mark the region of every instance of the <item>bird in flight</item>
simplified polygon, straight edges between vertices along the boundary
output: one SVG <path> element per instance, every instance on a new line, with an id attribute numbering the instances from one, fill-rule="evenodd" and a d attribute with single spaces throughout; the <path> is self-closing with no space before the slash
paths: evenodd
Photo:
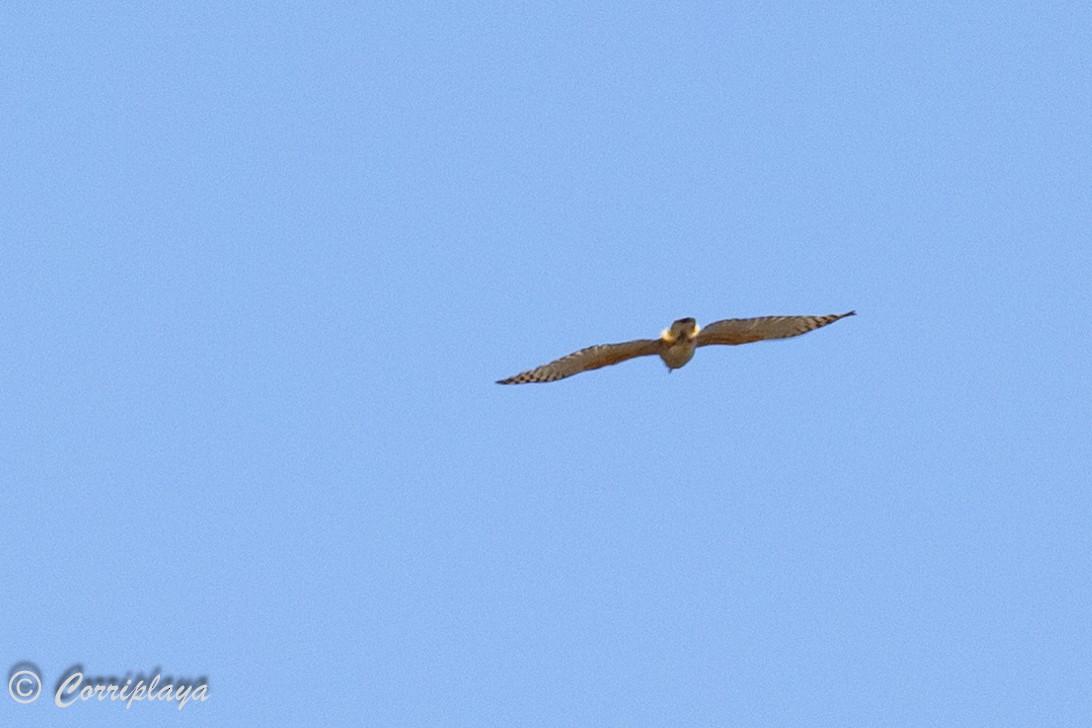
<path id="1" fill-rule="evenodd" d="M 769 316 L 754 318 L 720 320 L 701 328 L 692 317 L 677 320 L 656 339 L 640 339 L 622 343 L 591 346 L 541 366 L 498 381 L 499 384 L 546 383 L 642 356 L 659 355 L 669 370 L 680 368 L 690 361 L 697 347 L 712 345 L 738 345 L 762 340 L 794 337 L 827 325 L 846 317 L 855 315 L 855 310 L 841 314 L 810 316 Z"/>

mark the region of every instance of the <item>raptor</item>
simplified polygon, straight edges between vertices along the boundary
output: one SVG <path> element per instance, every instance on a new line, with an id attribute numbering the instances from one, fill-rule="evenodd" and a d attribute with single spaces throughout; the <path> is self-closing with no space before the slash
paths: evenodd
<path id="1" fill-rule="evenodd" d="M 677 319 L 655 339 L 641 339 L 615 344 L 605 344 L 588 347 L 546 364 L 498 381 L 498 384 L 544 383 L 558 380 L 641 356 L 658 355 L 670 370 L 680 368 L 690 361 L 698 347 L 713 345 L 737 345 L 763 340 L 794 337 L 817 329 L 849 316 L 855 315 L 855 310 L 840 314 L 809 316 L 773 316 L 722 320 L 700 327 L 694 318 Z"/>

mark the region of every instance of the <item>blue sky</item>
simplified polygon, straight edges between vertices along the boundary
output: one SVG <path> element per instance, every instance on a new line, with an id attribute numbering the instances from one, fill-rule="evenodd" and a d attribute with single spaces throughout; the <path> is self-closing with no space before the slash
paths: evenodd
<path id="1" fill-rule="evenodd" d="M 599 726 L 1089 725 L 1092 720 L 1092 348 L 1086 320 L 1092 312 L 1092 13 L 1085 4 L 908 4 L 341 4 L 13 4 L 0 11 L 0 342 L 0 567 L 0 668 L 32 660 L 48 689 L 76 662 L 97 676 L 150 670 L 209 678 L 209 700 L 188 706 L 102 704 L 17 704 L 0 690 L 0 723 L 16 725 L 206 725 L 279 724 Z M 707 349 L 671 377 L 656 359 L 642 359 L 546 386 L 498 387 L 493 381 L 594 343 L 654 336 L 674 319 L 849 311 L 860 315 L 796 340 Z"/>

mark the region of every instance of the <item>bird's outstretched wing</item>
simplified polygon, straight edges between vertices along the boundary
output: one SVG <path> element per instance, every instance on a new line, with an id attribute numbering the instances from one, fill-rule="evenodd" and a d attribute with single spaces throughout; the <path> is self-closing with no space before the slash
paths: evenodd
<path id="1" fill-rule="evenodd" d="M 855 315 L 855 310 L 847 313 L 818 316 L 771 316 L 742 319 L 729 319 L 714 322 L 702 328 L 696 339 L 696 346 L 717 345 L 735 345 L 770 339 L 786 338 L 800 335 L 832 323 L 844 317 Z"/>
<path id="2" fill-rule="evenodd" d="M 631 358 L 659 353 L 660 341 L 643 339 L 622 343 L 591 346 L 573 353 L 549 363 L 502 380 L 498 380 L 498 384 L 544 383 L 559 380 L 583 372 L 615 364 Z"/>

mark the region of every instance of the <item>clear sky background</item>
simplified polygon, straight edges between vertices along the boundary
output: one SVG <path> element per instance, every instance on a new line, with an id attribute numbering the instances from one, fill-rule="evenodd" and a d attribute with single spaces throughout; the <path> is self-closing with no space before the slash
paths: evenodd
<path id="1" fill-rule="evenodd" d="M 39 666 L 48 691 L 73 663 L 99 676 L 146 670 L 210 678 L 205 704 L 140 704 L 16 705 L 0 686 L 0 724 L 494 726 L 1092 726 L 1092 16 L 1088 4 L 905 3 L 778 4 L 244 3 L 8 4 L 0 12 L 0 566 L 0 672 L 25 659 Z M 671 376 L 657 359 L 642 359 L 545 386 L 499 387 L 493 381 L 592 344 L 654 336 L 673 320 L 850 311 L 860 315 L 795 340 L 706 349 Z"/>

